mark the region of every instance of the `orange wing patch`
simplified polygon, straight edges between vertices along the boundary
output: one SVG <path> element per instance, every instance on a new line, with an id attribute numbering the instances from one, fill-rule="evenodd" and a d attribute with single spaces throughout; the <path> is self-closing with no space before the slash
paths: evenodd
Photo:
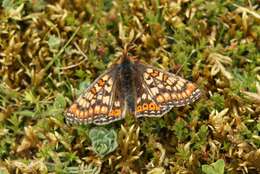
<path id="1" fill-rule="evenodd" d="M 159 111 L 160 110 L 160 106 L 159 106 L 155 103 L 151 102 L 149 103 L 143 103 L 142 105 L 138 105 L 136 110 L 137 112 L 138 113 L 148 111 Z"/>
<path id="2" fill-rule="evenodd" d="M 70 112 L 72 113 L 76 113 L 76 112 L 78 109 L 78 107 L 76 103 L 75 103 L 71 105 L 69 109 Z"/>
<path id="3" fill-rule="evenodd" d="M 98 84 L 101 88 L 102 87 L 105 85 L 105 81 L 102 79 L 101 78 L 98 82 Z"/>
<path id="4" fill-rule="evenodd" d="M 115 117 L 119 117 L 121 114 L 121 110 L 119 109 L 114 109 L 110 111 L 109 116 Z"/>
<path id="5" fill-rule="evenodd" d="M 164 74 L 163 75 L 163 81 L 167 81 L 168 77 L 168 75 Z"/>
<path id="6" fill-rule="evenodd" d="M 94 86 L 91 90 L 90 88 L 90 92 L 94 95 L 98 94 L 97 93 L 97 91 L 95 87 Z"/>

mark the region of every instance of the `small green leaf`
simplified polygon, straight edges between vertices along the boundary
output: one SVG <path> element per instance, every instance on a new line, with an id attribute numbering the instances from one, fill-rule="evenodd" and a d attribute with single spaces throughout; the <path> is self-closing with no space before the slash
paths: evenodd
<path id="1" fill-rule="evenodd" d="M 24 100 L 29 102 L 33 104 L 37 103 L 38 99 L 36 97 L 33 93 L 32 91 L 25 91 L 24 96 Z"/>
<path id="2" fill-rule="evenodd" d="M 75 76 L 76 76 L 82 79 L 82 78 L 86 77 L 87 73 L 86 75 L 86 71 L 81 70 L 83 69 L 79 69 L 75 71 Z"/>
<path id="3" fill-rule="evenodd" d="M 61 43 L 61 40 L 57 37 L 53 35 L 50 35 L 48 42 L 48 44 L 50 48 L 51 49 L 56 50 L 60 47 Z"/>
<path id="4" fill-rule="evenodd" d="M 31 3 L 33 10 L 38 12 L 44 10 L 45 6 L 46 6 L 46 2 L 43 0 L 38 0 L 34 1 L 36 0 L 31 0 Z"/>
<path id="5" fill-rule="evenodd" d="M 63 95 L 59 94 L 56 96 L 56 98 L 54 103 L 54 107 L 57 108 L 64 108 L 66 105 L 66 101 Z"/>
<path id="6" fill-rule="evenodd" d="M 258 131 L 260 131 L 260 123 L 256 123 L 258 124 L 256 126 Z"/>
<path id="7" fill-rule="evenodd" d="M 15 112 L 16 114 L 24 116 L 33 117 L 35 114 L 35 112 L 28 110 L 25 110 L 21 111 Z"/>
<path id="8" fill-rule="evenodd" d="M 93 67 L 94 65 L 97 69 L 101 70 L 104 70 L 106 68 L 105 64 L 101 61 L 96 60 L 93 62 Z"/>
<path id="9" fill-rule="evenodd" d="M 216 162 L 209 165 L 202 165 L 202 171 L 207 174 L 224 174 L 224 169 L 225 165 L 224 160 L 221 159 L 217 161 Z"/>
<path id="10" fill-rule="evenodd" d="M 79 93 L 78 94 L 82 93 L 90 84 L 91 83 L 89 79 L 86 79 L 86 80 L 80 83 L 79 86 L 79 92 L 78 90 Z"/>
<path id="11" fill-rule="evenodd" d="M 19 6 L 21 2 L 18 1 L 18 2 L 11 0 L 3 0 L 2 3 L 2 7 L 7 10 L 13 9 Z"/>
<path id="12" fill-rule="evenodd" d="M 67 17 L 65 19 L 67 25 L 71 26 L 75 26 L 79 24 L 79 23 L 73 14 L 69 13 Z"/>

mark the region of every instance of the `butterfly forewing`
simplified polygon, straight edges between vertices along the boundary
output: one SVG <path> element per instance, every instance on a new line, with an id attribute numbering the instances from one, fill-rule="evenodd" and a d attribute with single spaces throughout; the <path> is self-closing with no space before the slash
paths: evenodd
<path id="1" fill-rule="evenodd" d="M 67 121 L 70 122 L 82 123 L 87 124 L 91 123 L 98 124 L 107 124 L 113 121 L 118 120 L 122 118 L 122 108 L 115 90 L 116 86 L 116 77 L 118 69 L 117 65 L 113 67 L 101 75 L 84 91 L 70 107 L 65 113 Z"/>

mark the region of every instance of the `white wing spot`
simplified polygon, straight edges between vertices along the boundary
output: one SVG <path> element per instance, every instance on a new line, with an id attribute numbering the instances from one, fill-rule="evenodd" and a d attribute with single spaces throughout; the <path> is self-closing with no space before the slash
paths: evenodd
<path id="1" fill-rule="evenodd" d="M 119 107 L 120 106 L 120 102 L 118 101 L 116 101 L 115 104 L 116 107 Z"/>
<path id="2" fill-rule="evenodd" d="M 108 81 L 108 84 L 111 86 L 113 83 L 113 81 L 111 77 Z"/>
<path id="3" fill-rule="evenodd" d="M 102 97 L 102 95 L 98 95 L 97 98 L 97 100 L 102 100 L 103 95 Z"/>
<path id="4" fill-rule="evenodd" d="M 137 103 L 140 103 L 141 99 L 139 96 L 137 99 Z"/>
<path id="5" fill-rule="evenodd" d="M 172 77 L 171 76 L 168 80 L 173 84 L 178 80 L 179 80 L 179 79 Z"/>
<path id="6" fill-rule="evenodd" d="M 149 78 L 149 74 L 145 72 L 143 75 L 145 79 L 148 79 Z"/>
<path id="7" fill-rule="evenodd" d="M 151 91 L 153 95 L 157 95 L 159 92 L 158 88 L 157 87 L 153 87 L 152 89 L 151 87 Z"/>
<path id="8" fill-rule="evenodd" d="M 91 106 L 92 105 L 94 104 L 96 100 L 92 99 L 90 102 Z"/>
<path id="9" fill-rule="evenodd" d="M 164 85 L 160 84 L 158 84 L 158 88 L 163 89 L 164 87 Z"/>
<path id="10" fill-rule="evenodd" d="M 167 101 L 171 99 L 170 95 L 168 94 L 170 93 L 164 93 L 163 96 L 165 99 L 166 101 L 167 99 Z"/>
<path id="11" fill-rule="evenodd" d="M 77 100 L 78 104 L 82 106 L 84 105 L 85 100 L 83 98 L 79 97 Z"/>
<path id="12" fill-rule="evenodd" d="M 153 72 L 153 69 L 149 68 L 146 70 L 146 72 L 151 73 Z"/>
<path id="13" fill-rule="evenodd" d="M 104 88 L 106 91 L 110 93 L 112 89 L 112 88 L 111 84 L 110 86 L 106 85 Z"/>
<path id="14" fill-rule="evenodd" d="M 109 104 L 109 96 L 104 96 L 103 99 L 103 103 L 107 105 Z"/>
<path id="15" fill-rule="evenodd" d="M 107 81 L 109 77 L 108 75 L 104 75 L 102 79 L 105 81 Z"/>
<path id="16" fill-rule="evenodd" d="M 172 90 L 172 89 L 168 84 L 166 87 L 167 90 Z"/>
<path id="17" fill-rule="evenodd" d="M 147 97 L 148 96 L 144 93 L 143 95 L 142 93 L 142 99 L 146 99 Z"/>

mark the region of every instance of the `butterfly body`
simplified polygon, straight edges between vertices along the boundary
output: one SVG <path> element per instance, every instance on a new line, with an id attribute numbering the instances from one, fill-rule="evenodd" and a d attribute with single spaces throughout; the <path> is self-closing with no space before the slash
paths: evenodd
<path id="1" fill-rule="evenodd" d="M 135 111 L 135 80 L 134 78 L 135 74 L 134 65 L 132 61 L 129 58 L 125 57 L 122 62 L 118 65 L 118 77 L 119 75 L 118 82 L 119 80 L 118 84 L 120 84 L 117 89 L 120 91 L 121 91 L 121 96 L 125 102 L 126 107 L 127 107 L 129 112 L 132 113 L 136 112 Z"/>
<path id="2" fill-rule="evenodd" d="M 169 111 L 173 107 L 180 107 L 191 103 L 198 99 L 200 95 L 200 90 L 192 83 L 178 76 L 153 67 L 125 55 L 121 58 L 119 62 L 114 65 L 96 79 L 79 97 L 70 107 L 65 114 L 68 121 L 72 122 L 88 124 L 93 123 L 99 125 L 107 124 L 111 122 L 123 119 L 127 113 L 128 113 L 136 117 L 160 117 Z"/>

